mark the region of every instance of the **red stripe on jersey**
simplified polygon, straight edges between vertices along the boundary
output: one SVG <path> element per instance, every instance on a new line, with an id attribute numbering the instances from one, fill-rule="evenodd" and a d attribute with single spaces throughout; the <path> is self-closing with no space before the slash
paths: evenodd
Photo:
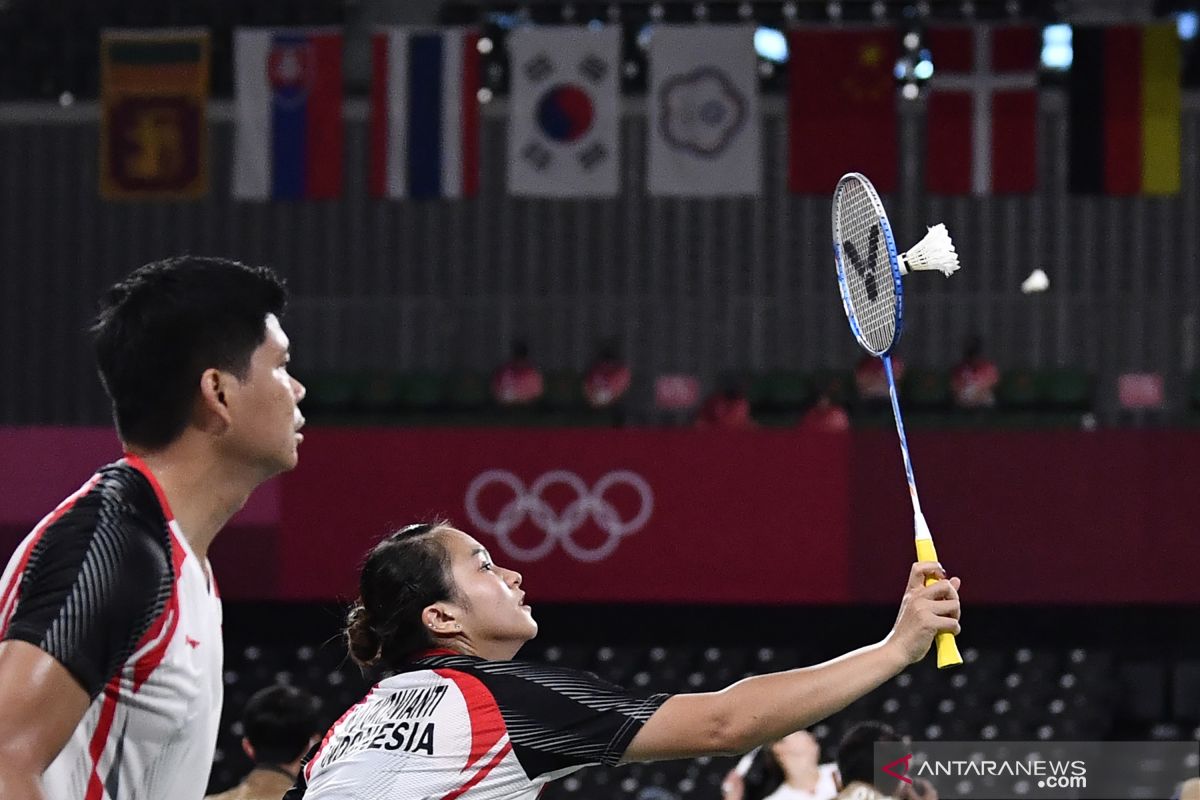
<path id="1" fill-rule="evenodd" d="M 175 519 L 162 487 L 146 463 L 140 457 L 126 452 L 123 460 L 143 475 L 151 485 L 163 511 L 165 517 L 169 523 Z"/>
<path id="2" fill-rule="evenodd" d="M 182 567 L 186 559 L 186 552 L 175 536 L 174 531 L 169 531 L 174 580 L 170 598 L 162 611 L 143 636 L 133 650 L 137 652 L 153 642 L 154 646 L 137 660 L 133 665 L 133 691 L 137 692 L 162 662 L 177 629 L 180 617 L 179 588 Z"/>
<path id="3" fill-rule="evenodd" d="M 28 545 L 20 557 L 19 562 L 11 577 L 11 583 L 3 589 L 0 599 L 0 638 L 4 635 L 19 597 L 19 588 L 23 574 L 33 551 L 43 534 L 68 511 L 73 507 L 77 500 L 93 488 L 102 476 L 96 473 L 82 487 L 66 499 L 34 529 Z"/>
<path id="4" fill-rule="evenodd" d="M 104 699 L 97 725 L 89 745 L 89 753 L 92 763 L 92 768 L 84 800 L 102 800 L 104 792 L 104 784 L 99 774 L 100 759 L 106 747 L 115 717 L 120 691 L 120 675 L 113 677 L 105 688 Z"/>
<path id="5" fill-rule="evenodd" d="M 478 678 L 468 674 L 448 669 L 436 669 L 434 673 L 455 683 L 462 694 L 467 705 L 471 727 L 472 743 L 470 755 L 463 769 L 464 772 L 491 750 L 506 732 L 506 727 L 498 706 L 492 694 Z"/>
<path id="6" fill-rule="evenodd" d="M 169 529 L 175 517 L 162 487 L 144 460 L 134 454 L 125 453 L 124 461 L 143 475 L 150 484 L 160 505 L 167 523 L 170 540 L 172 564 L 174 573 L 174 583 L 169 601 L 135 647 L 135 653 L 151 643 L 156 642 L 153 648 L 138 659 L 133 665 L 133 691 L 138 691 L 157 667 L 161 665 L 179 623 L 179 597 L 178 584 L 187 552 L 177 539 L 174 530 Z"/>
<path id="7" fill-rule="evenodd" d="M 306 766 L 304 772 L 306 781 L 311 780 L 312 771 L 338 727 L 348 718 L 353 711 L 367 702 L 379 686 L 376 685 L 359 701 L 344 712 L 342 716 L 330 727 L 320 745 Z"/>
<path id="8" fill-rule="evenodd" d="M 510 741 L 504 745 L 488 764 L 481 768 L 466 784 L 444 796 L 443 800 L 455 800 L 481 781 L 495 766 L 499 764 L 508 753 L 513 749 Z"/>

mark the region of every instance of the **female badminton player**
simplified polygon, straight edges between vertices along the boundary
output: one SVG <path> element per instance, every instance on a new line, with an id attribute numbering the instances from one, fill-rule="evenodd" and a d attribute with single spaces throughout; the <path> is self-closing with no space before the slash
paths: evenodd
<path id="1" fill-rule="evenodd" d="M 958 578 L 946 579 L 938 563 L 913 564 L 894 627 L 882 641 L 817 666 L 748 678 L 715 693 L 638 695 L 579 671 L 511 660 L 539 629 L 525 600 L 521 574 L 494 564 L 485 548 L 472 537 L 444 523 L 410 525 L 384 540 L 369 553 L 360 577 L 360 597 L 349 615 L 346 633 L 350 654 L 361 665 L 380 665 L 388 675 L 333 725 L 306 763 L 287 800 L 439 797 L 533 800 L 546 782 L 588 766 L 742 753 L 806 727 L 846 706 L 924 656 L 938 631 L 959 632 Z M 924 587 L 927 575 L 940 579 Z"/>

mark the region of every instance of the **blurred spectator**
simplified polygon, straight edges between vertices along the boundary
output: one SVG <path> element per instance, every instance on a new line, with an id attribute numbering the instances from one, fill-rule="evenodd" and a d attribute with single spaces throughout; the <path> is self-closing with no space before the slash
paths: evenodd
<path id="1" fill-rule="evenodd" d="M 589 368 L 584 378 L 584 395 L 590 407 L 597 409 L 605 409 L 616 405 L 624 396 L 628 390 L 631 382 L 631 377 L 629 369 L 619 356 L 615 342 L 610 341 L 604 343 L 599 347 L 596 358 Z"/>
<path id="2" fill-rule="evenodd" d="M 854 377 L 857 394 L 861 402 L 866 409 L 880 412 L 890 406 L 889 386 L 883 360 L 877 357 L 865 354 L 855 367 Z M 891 356 L 894 380 L 899 384 L 904 372 L 904 363 L 898 356 Z"/>
<path id="3" fill-rule="evenodd" d="M 999 380 L 999 375 L 996 365 L 982 353 L 982 339 L 976 335 L 968 339 L 964 352 L 963 360 L 953 369 L 951 376 L 951 386 L 954 402 L 957 407 L 965 409 L 992 408 L 995 404 L 995 388 Z"/>
<path id="4" fill-rule="evenodd" d="M 702 407 L 696 421 L 696 427 L 707 429 L 748 429 L 756 427 L 751 415 L 749 400 L 741 386 L 732 381 L 721 390 L 710 395 Z"/>
<path id="5" fill-rule="evenodd" d="M 901 800 L 938 800 L 937 792 L 927 780 L 917 778 L 910 785 L 897 780 L 887 779 L 889 785 L 880 785 L 880 778 L 887 777 L 874 769 L 874 745 L 878 742 L 898 742 L 902 740 L 889 725 L 872 721 L 867 721 L 856 724 L 846 731 L 839 745 L 836 756 L 839 789 L 838 800 L 887 800 L 892 797 Z"/>
<path id="6" fill-rule="evenodd" d="M 799 731 L 762 748 L 744 779 L 732 770 L 721 783 L 724 800 L 831 800 L 837 795 L 836 764 L 819 764 L 820 748 L 814 737 L 806 731 Z"/>
<path id="7" fill-rule="evenodd" d="M 492 379 L 491 388 L 494 400 L 501 406 L 528 406 L 540 400 L 544 390 L 542 374 L 530 359 L 528 345 L 523 341 L 517 340 L 512 343 L 510 359 L 497 370 Z"/>
<path id="8" fill-rule="evenodd" d="M 850 429 L 850 421 L 847 412 L 832 400 L 830 393 L 827 389 L 822 389 L 818 396 L 815 404 L 801 417 L 800 425 L 801 429 L 823 432 L 842 432 Z"/>
<path id="9" fill-rule="evenodd" d="M 295 782 L 303 757 L 319 739 L 322 729 L 317 717 L 316 699 L 310 694 L 296 687 L 277 685 L 259 691 L 247 701 L 242 717 L 243 736 L 242 747 L 255 766 L 242 782 L 227 792 L 211 796 L 207 800 L 280 800 Z"/>

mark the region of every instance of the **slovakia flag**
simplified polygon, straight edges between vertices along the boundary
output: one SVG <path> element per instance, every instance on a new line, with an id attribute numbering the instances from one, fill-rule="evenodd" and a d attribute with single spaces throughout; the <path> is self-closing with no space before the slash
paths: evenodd
<path id="1" fill-rule="evenodd" d="M 236 131 L 232 186 L 234 198 L 253 200 L 334 198 L 340 196 L 343 182 L 342 35 L 337 29 L 237 29 L 234 44 Z"/>

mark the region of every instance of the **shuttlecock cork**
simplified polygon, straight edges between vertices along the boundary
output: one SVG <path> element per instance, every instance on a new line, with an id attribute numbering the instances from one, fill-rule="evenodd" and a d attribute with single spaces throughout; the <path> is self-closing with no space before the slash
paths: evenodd
<path id="1" fill-rule="evenodd" d="M 915 271 L 940 271 L 947 277 L 960 268 L 957 254 L 951 238 L 944 224 L 940 223 L 927 229 L 927 233 L 919 243 L 902 255 L 899 260 L 901 274 L 906 275 Z"/>
<path id="2" fill-rule="evenodd" d="M 1042 269 L 1036 269 L 1021 283 L 1021 291 L 1026 294 L 1038 293 L 1046 290 L 1049 286 L 1049 282 L 1048 277 Z"/>

